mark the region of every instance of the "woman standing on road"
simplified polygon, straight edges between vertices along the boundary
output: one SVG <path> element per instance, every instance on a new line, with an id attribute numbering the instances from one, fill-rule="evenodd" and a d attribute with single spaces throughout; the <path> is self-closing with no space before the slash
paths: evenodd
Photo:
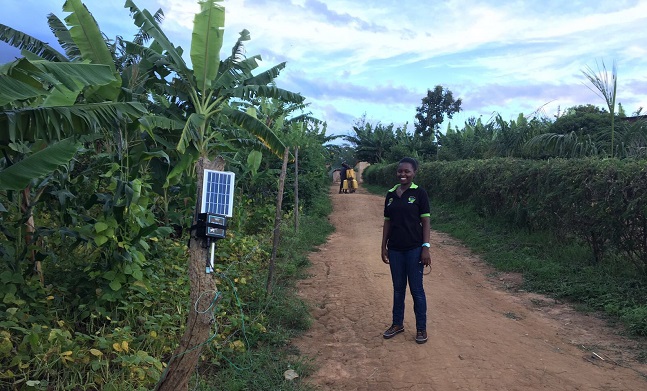
<path id="1" fill-rule="evenodd" d="M 427 306 L 423 283 L 423 268 L 431 265 L 429 236 L 430 232 L 430 210 L 428 196 L 424 189 L 412 182 L 418 167 L 417 161 L 412 158 L 405 157 L 399 163 L 397 170 L 398 185 L 389 190 L 386 196 L 384 210 L 384 220 L 381 254 L 383 263 L 389 264 L 394 288 L 393 299 L 392 326 L 383 333 L 383 337 L 388 339 L 404 331 L 404 313 L 407 282 L 413 299 L 417 330 L 415 340 L 420 344 L 427 342 L 426 319 Z"/>

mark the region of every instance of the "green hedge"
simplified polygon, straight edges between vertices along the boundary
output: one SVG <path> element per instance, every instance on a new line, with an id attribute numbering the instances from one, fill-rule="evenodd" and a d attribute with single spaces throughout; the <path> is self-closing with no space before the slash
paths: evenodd
<path id="1" fill-rule="evenodd" d="M 556 237 L 568 240 L 581 239 L 589 244 L 593 254 L 591 263 L 599 263 L 608 251 L 622 256 L 616 258 L 630 263 L 640 274 L 647 275 L 647 161 L 607 159 L 559 159 L 540 161 L 501 158 L 497 159 L 421 163 L 415 182 L 429 191 L 431 199 L 469 204 L 486 217 L 497 217 L 520 228 L 532 230 L 545 230 L 555 233 Z M 385 165 L 372 165 L 364 173 L 364 179 L 367 183 L 391 187 L 396 181 L 395 174 L 397 163 Z"/>

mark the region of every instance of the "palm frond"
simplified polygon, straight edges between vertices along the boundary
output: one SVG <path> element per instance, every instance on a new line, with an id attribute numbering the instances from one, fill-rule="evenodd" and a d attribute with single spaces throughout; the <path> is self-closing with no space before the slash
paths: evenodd
<path id="1" fill-rule="evenodd" d="M 81 145 L 73 139 L 68 138 L 54 144 L 21 160 L 14 164 L 0 171 L 0 189 L 5 190 L 21 190 L 27 187 L 33 179 L 39 178 L 52 172 L 61 166 L 68 164 L 75 155 Z"/>
<path id="2" fill-rule="evenodd" d="M 279 75 L 280 71 L 284 69 L 286 65 L 286 62 L 282 62 L 265 71 L 245 80 L 244 85 L 266 85 L 272 83 Z"/>
<path id="3" fill-rule="evenodd" d="M 52 33 L 56 36 L 59 43 L 65 52 L 70 61 L 78 61 L 81 57 L 81 53 L 78 47 L 74 41 L 68 29 L 62 21 L 55 15 L 50 13 L 47 18 L 48 20 L 48 24 Z"/>
<path id="4" fill-rule="evenodd" d="M 158 45 L 166 52 L 169 57 L 169 61 L 173 63 L 175 67 L 178 71 L 178 75 L 184 79 L 193 86 L 195 82 L 192 77 L 192 73 L 188 68 L 185 61 L 182 57 L 182 53 L 180 49 L 175 47 L 164 33 L 155 19 L 147 9 L 141 10 L 136 6 L 132 0 L 127 0 L 124 7 L 128 8 L 134 21 L 135 25 L 141 29 L 143 33 L 149 35 L 156 41 L 153 43 Z"/>
<path id="5" fill-rule="evenodd" d="M 242 85 L 244 86 L 237 87 L 227 91 L 228 95 L 234 98 L 249 100 L 255 99 L 261 97 L 277 99 L 287 102 L 301 103 L 306 99 L 301 94 L 293 92 L 273 86 L 261 85 Z"/>
<path id="6" fill-rule="evenodd" d="M 590 67 L 587 66 L 582 72 L 592 85 L 593 87 L 587 85 L 588 88 L 597 95 L 601 97 L 606 103 L 610 113 L 614 114 L 617 83 L 617 66 L 614 61 L 610 75 L 603 61 L 602 64 L 597 64 L 597 72 Z"/>
<path id="7" fill-rule="evenodd" d="M 51 61 L 68 61 L 66 57 L 46 43 L 32 36 L 12 28 L 3 24 L 0 24 L 0 39 L 13 47 L 33 53 L 44 59 Z"/>
<path id="8" fill-rule="evenodd" d="M 558 157 L 570 158 L 590 156 L 596 156 L 601 152 L 596 143 L 593 142 L 589 136 L 582 139 L 574 132 L 566 134 L 546 133 L 536 136 L 529 140 L 526 146 L 537 155 L 547 154 Z"/>
<path id="9" fill-rule="evenodd" d="M 152 37 L 143 30 L 141 28 L 136 34 L 134 38 L 133 37 L 133 42 L 142 45 L 149 41 Z M 153 18 L 158 24 L 162 23 L 165 17 L 165 16 L 162 9 L 160 8 L 153 14 Z"/>
<path id="10" fill-rule="evenodd" d="M 246 58 L 245 54 L 246 54 L 245 48 L 243 42 L 251 39 L 250 31 L 244 29 L 239 33 L 239 37 L 236 43 L 232 48 L 232 53 L 230 57 L 231 61 L 235 63 L 241 62 Z"/>
<path id="11" fill-rule="evenodd" d="M 233 124 L 247 131 L 255 137 L 269 150 L 275 155 L 280 158 L 282 158 L 285 148 L 285 144 L 277 137 L 275 133 L 260 120 L 244 112 L 225 106 L 222 110 L 222 114 Z"/>
<path id="12" fill-rule="evenodd" d="M 78 104 L 71 106 L 41 107 L 32 107 L 7 110 L 0 112 L 0 128 L 7 130 L 0 133 L 0 143 L 6 143 L 17 140 L 30 141 L 41 139 L 47 141 L 58 140 L 75 135 L 80 135 L 98 132 L 101 128 L 114 126 L 119 121 L 127 120 L 133 121 L 145 115 L 147 111 L 142 104 L 135 102 L 103 102 L 88 104 Z"/>
<path id="13" fill-rule="evenodd" d="M 252 70 L 257 68 L 259 56 L 254 56 L 235 63 L 231 58 L 229 58 L 222 62 L 219 68 L 219 73 L 216 79 L 212 84 L 213 88 L 232 88 L 243 83 L 245 79 L 253 77 Z"/>

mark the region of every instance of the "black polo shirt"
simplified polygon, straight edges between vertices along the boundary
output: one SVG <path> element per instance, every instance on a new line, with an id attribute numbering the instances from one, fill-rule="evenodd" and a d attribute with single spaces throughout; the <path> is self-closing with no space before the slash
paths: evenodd
<path id="1" fill-rule="evenodd" d="M 402 198 L 397 196 L 396 189 L 401 185 L 397 185 L 388 191 L 385 199 L 384 214 L 384 219 L 390 221 L 390 229 L 387 244 L 388 248 L 393 250 L 404 251 L 412 249 L 421 246 L 423 237 L 421 219 L 423 217 L 430 217 L 430 209 L 428 196 L 425 190 L 411 182 L 411 186 L 402 194 Z"/>

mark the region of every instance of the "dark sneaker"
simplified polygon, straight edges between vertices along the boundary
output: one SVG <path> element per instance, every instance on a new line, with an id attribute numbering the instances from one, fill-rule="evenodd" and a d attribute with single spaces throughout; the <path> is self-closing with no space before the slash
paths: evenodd
<path id="1" fill-rule="evenodd" d="M 418 330 L 416 336 L 415 341 L 416 339 L 416 343 L 421 344 L 426 343 L 426 342 L 428 338 L 426 330 Z"/>
<path id="2" fill-rule="evenodd" d="M 383 333 L 383 337 L 386 339 L 392 338 L 394 336 L 399 333 L 404 332 L 404 327 L 401 325 L 393 325 Z"/>

